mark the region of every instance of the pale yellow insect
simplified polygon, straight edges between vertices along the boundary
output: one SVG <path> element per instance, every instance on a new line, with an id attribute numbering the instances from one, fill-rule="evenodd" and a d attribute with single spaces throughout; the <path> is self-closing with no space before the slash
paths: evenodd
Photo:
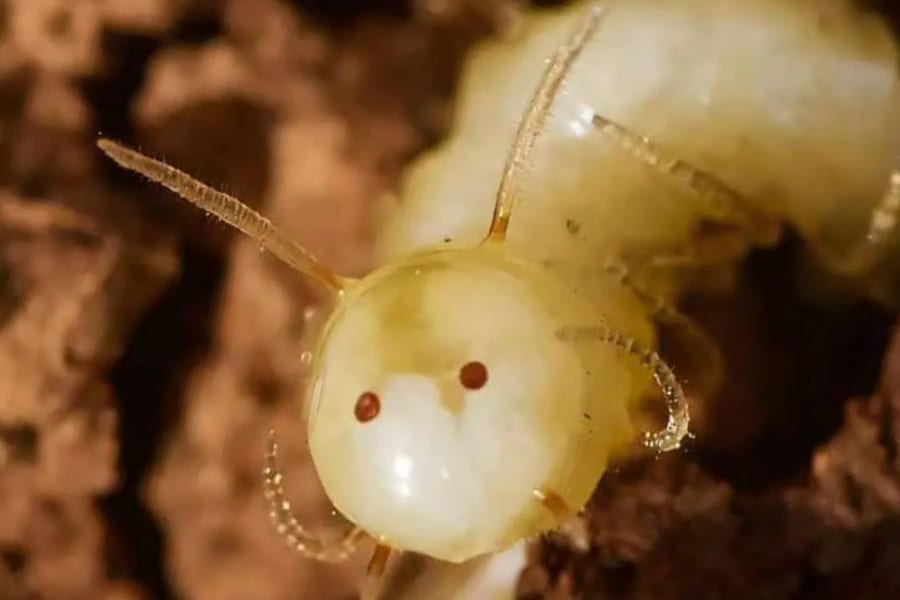
<path id="1" fill-rule="evenodd" d="M 165 164 L 103 139 L 99 146 L 121 165 L 149 176 L 258 241 L 263 248 L 335 294 L 336 306 L 317 341 L 307 395 L 309 448 L 325 489 L 336 508 L 356 526 L 341 539 L 327 544 L 300 526 L 285 497 L 273 439 L 267 456 L 266 487 L 277 527 L 299 551 L 321 560 L 345 559 L 364 533 L 379 542 L 372 564 L 377 571 L 391 547 L 458 563 L 548 530 L 582 507 L 612 458 L 635 438 L 635 415 L 648 371 L 661 391 L 670 414 L 665 430 L 645 435 L 646 445 L 661 452 L 678 448 L 688 431 L 688 406 L 676 376 L 655 352 L 654 317 L 679 318 L 666 303 L 682 287 L 682 273 L 660 266 L 732 264 L 750 244 L 774 242 L 781 218 L 793 222 L 834 263 L 857 271 L 875 259 L 870 249 L 887 236 L 900 194 L 895 181 L 879 206 L 842 206 L 842 198 L 879 198 L 900 148 L 896 47 L 880 21 L 848 11 L 842 2 L 751 0 L 629 0 L 605 13 L 597 6 L 526 18 L 520 38 L 480 50 L 469 65 L 452 138 L 413 168 L 380 242 L 386 265 L 358 281 L 337 276 L 255 211 Z M 714 40 L 746 24 L 781 49 L 771 60 L 809 79 L 747 100 L 739 93 L 767 80 L 753 35 L 715 60 L 699 55 L 694 38 L 675 35 L 696 20 Z M 706 70 L 673 75 L 664 100 L 658 94 L 667 60 L 697 60 Z M 837 34 L 814 37 L 816 18 L 834 8 L 845 18 Z M 513 132 L 504 118 L 516 105 L 529 107 Z M 725 234 L 708 238 L 698 233 L 707 222 L 719 225 Z M 868 227 L 870 242 L 854 246 L 853 234 Z M 659 270 L 636 277 L 635 261 Z M 714 111 L 709 123 L 698 119 L 698 106 Z M 609 34 L 589 44 L 602 20 Z M 552 169 L 533 169 L 549 152 Z M 570 41 L 549 52 L 574 24 Z M 850 63 L 865 72 L 857 74 L 837 68 Z M 536 71 L 547 54 L 552 56 L 542 75 Z"/>

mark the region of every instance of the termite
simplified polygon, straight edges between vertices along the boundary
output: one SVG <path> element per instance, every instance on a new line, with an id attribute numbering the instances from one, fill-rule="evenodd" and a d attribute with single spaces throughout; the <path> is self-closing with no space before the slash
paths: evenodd
<path id="1" fill-rule="evenodd" d="M 322 561 L 344 560 L 364 535 L 378 543 L 369 570 L 380 572 L 391 550 L 414 552 L 457 564 L 552 529 L 583 507 L 607 466 L 640 432 L 634 418 L 649 374 L 665 401 L 669 418 L 663 430 L 643 433 L 643 444 L 658 453 L 678 449 L 689 432 L 689 406 L 679 380 L 656 351 L 656 318 L 679 319 L 668 303 L 679 277 L 661 267 L 669 292 L 659 297 L 646 291 L 650 277 L 635 278 L 635 265 L 732 264 L 750 244 L 774 244 L 783 219 L 793 223 L 838 265 L 861 270 L 890 233 L 900 199 L 900 182 L 889 176 L 899 150 L 896 49 L 881 22 L 846 12 L 847 29 L 804 44 L 785 37 L 775 63 L 791 66 L 810 81 L 784 81 L 783 103 L 777 103 L 778 89 L 759 90 L 773 96 L 741 103 L 738 94 L 747 89 L 728 68 L 761 52 L 750 44 L 706 65 L 689 83 L 672 75 L 672 94 L 682 83 L 726 98 L 691 98 L 717 111 L 707 124 L 673 98 L 667 114 L 665 99 L 657 98 L 659 115 L 639 101 L 659 82 L 646 83 L 646 73 L 665 66 L 657 54 L 677 51 L 680 40 L 657 21 L 704 14 L 713 40 L 741 24 L 798 36 L 822 26 L 815 18 L 830 12 L 809 2 L 692 0 L 670 5 L 654 0 L 634 0 L 605 8 L 581 5 L 524 22 L 522 38 L 472 59 L 452 138 L 413 169 L 379 247 L 386 264 L 359 280 L 336 274 L 253 209 L 170 166 L 104 138 L 98 146 L 120 165 L 149 177 L 254 239 L 265 250 L 334 296 L 334 307 L 316 342 L 305 399 L 310 453 L 329 499 L 352 525 L 339 540 L 326 541 L 302 527 L 285 496 L 274 437 L 268 443 L 264 485 L 277 530 L 301 553 Z M 846 244 L 848 228 L 835 228 L 824 217 L 845 214 L 868 214 L 868 233 L 858 245 Z M 542 73 L 534 74 L 534 54 L 574 22 L 574 33 L 552 53 Z M 844 82 L 818 84 L 816 77 L 846 63 L 864 71 L 844 74 L 859 97 L 843 97 Z M 613 115 L 603 113 L 573 83 L 605 90 Z M 883 199 L 873 208 L 842 210 L 838 198 L 869 196 Z M 816 147 L 828 133 L 806 128 L 824 123 L 843 136 L 840 148 Z M 824 164 L 833 166 L 822 183 L 808 190 L 796 183 Z M 643 43 L 657 48 L 634 65 L 614 66 Z M 779 156 L 766 156 L 766 135 L 785 127 Z M 787 172 L 784 155 L 792 150 L 818 151 L 813 158 L 798 157 L 797 173 Z M 527 107 L 513 133 L 504 123 L 512 102 Z M 510 95 L 496 93 L 488 75 L 506 70 Z M 534 170 L 543 142 L 549 144 L 554 169 Z M 814 96 L 832 103 L 810 115 L 799 114 Z M 589 45 L 605 18 L 613 33 L 605 42 Z M 708 239 L 698 233 L 710 222 L 728 234 Z M 631 67 L 634 87 L 610 90 L 603 82 L 626 81 Z M 666 41 L 628 37 L 643 26 Z M 697 140 L 677 140 L 671 133 L 694 127 Z M 863 109 L 874 123 L 847 123 Z M 524 81 L 531 81 L 531 97 L 521 102 Z M 494 152 L 505 138 L 512 140 L 509 152 Z M 711 84 L 725 78 L 733 86 L 720 91 Z M 723 113 L 721 102 L 733 100 L 734 114 Z M 683 117 L 689 122 L 666 129 L 666 122 Z M 647 134 L 633 115 L 646 116 Z M 764 79 L 756 63 L 747 72 Z M 598 60 L 597 46 L 611 55 Z"/>

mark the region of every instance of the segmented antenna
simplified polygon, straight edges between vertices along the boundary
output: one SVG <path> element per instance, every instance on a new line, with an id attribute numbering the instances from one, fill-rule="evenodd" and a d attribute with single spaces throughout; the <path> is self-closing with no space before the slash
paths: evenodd
<path id="1" fill-rule="evenodd" d="M 523 118 L 519 125 L 513 145 L 505 165 L 498 188 L 493 216 L 488 235 L 488 239 L 499 241 L 505 239 L 511 212 L 516 200 L 517 186 L 521 171 L 526 167 L 537 139 L 543 129 L 551 107 L 565 79 L 579 55 L 598 27 L 603 10 L 599 4 L 595 4 L 588 10 L 588 15 L 568 43 L 558 48 L 544 72 L 542 78 L 529 103 Z"/>
<path id="2" fill-rule="evenodd" d="M 264 471 L 264 492 L 269 505 L 271 521 L 279 535 L 284 538 L 289 546 L 304 556 L 318 561 L 335 563 L 347 560 L 354 552 L 357 544 L 365 534 L 357 527 L 350 528 L 340 537 L 332 541 L 325 540 L 313 534 L 302 525 L 296 517 L 284 490 L 284 476 L 277 463 L 277 454 L 278 448 L 274 431 L 269 431 Z"/>
<path id="3" fill-rule="evenodd" d="M 667 424 L 664 429 L 656 432 L 648 432 L 644 434 L 644 445 L 659 452 L 666 452 L 680 448 L 683 441 L 689 434 L 689 408 L 684 392 L 673 371 L 663 359 L 655 352 L 639 347 L 635 341 L 605 326 L 598 327 L 580 327 L 563 329 L 559 333 L 559 338 L 566 341 L 581 341 L 588 340 L 608 344 L 638 359 L 641 365 L 651 373 L 654 380 L 663 395 L 668 412 Z"/>
<path id="4" fill-rule="evenodd" d="M 163 162 L 146 156 L 109 139 L 100 139 L 97 146 L 120 166 L 139 173 L 160 184 L 192 203 L 242 232 L 259 243 L 261 247 L 295 270 L 309 276 L 337 292 L 342 291 L 348 282 L 323 265 L 307 250 L 289 238 L 269 220 L 237 199 L 203 184 L 184 172 Z"/>
<path id="5" fill-rule="evenodd" d="M 715 342 L 704 329 L 700 327 L 689 317 L 672 305 L 655 295 L 644 286 L 633 278 L 626 264 L 618 258 L 611 256 L 605 259 L 603 266 L 605 272 L 612 277 L 621 285 L 633 293 L 642 304 L 647 307 L 653 319 L 662 325 L 672 328 L 685 342 L 695 356 L 697 363 L 703 366 L 707 381 L 703 390 L 711 392 L 718 386 L 721 375 L 724 371 L 724 366 L 722 356 Z"/>

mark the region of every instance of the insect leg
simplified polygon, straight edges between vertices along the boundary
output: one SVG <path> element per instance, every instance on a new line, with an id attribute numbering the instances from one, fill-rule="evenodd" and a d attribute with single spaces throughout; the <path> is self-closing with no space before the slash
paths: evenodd
<path id="1" fill-rule="evenodd" d="M 366 577 L 361 596 L 361 600 L 375 600 L 381 598 L 385 581 L 385 574 L 388 562 L 391 558 L 392 548 L 377 543 L 367 566 L 366 573 Z"/>
<path id="2" fill-rule="evenodd" d="M 685 271 L 724 267 L 732 264 L 744 257 L 753 246 L 741 232 L 740 228 L 729 226 L 722 228 L 717 226 L 710 230 L 701 224 L 701 229 L 689 242 L 667 247 L 657 247 L 646 250 L 627 250 L 620 253 L 619 257 L 628 267 L 635 279 L 639 279 L 641 274 L 653 270 L 671 270 L 676 269 Z"/>
<path id="3" fill-rule="evenodd" d="M 751 207 L 739 193 L 710 173 L 701 170 L 679 159 L 665 154 L 649 137 L 640 135 L 605 117 L 595 113 L 592 118 L 593 124 L 602 133 L 617 143 L 622 148 L 652 168 L 692 189 L 703 203 L 709 216 L 723 222 L 737 224 L 748 230 L 757 242 L 764 245 L 770 245 L 776 241 L 780 233 L 780 226 L 777 220 Z"/>
<path id="4" fill-rule="evenodd" d="M 323 562 L 340 562 L 348 559 L 355 549 L 357 543 L 365 534 L 358 527 L 352 527 L 336 540 L 326 541 L 308 531 L 295 516 L 290 502 L 287 498 L 284 489 L 284 476 L 277 463 L 277 444 L 274 433 L 270 431 L 265 458 L 264 479 L 264 492 L 269 504 L 270 516 L 277 533 L 283 537 L 291 547 L 306 557 Z"/>
<path id="5" fill-rule="evenodd" d="M 633 272 L 624 261 L 611 255 L 604 260 L 604 272 L 615 279 L 618 283 L 633 293 L 647 308 L 655 322 L 665 328 L 669 329 L 693 358 L 692 362 L 697 376 L 694 380 L 693 391 L 702 396 L 713 392 L 719 385 L 724 369 L 722 355 L 717 345 L 704 330 L 676 308 L 647 289 L 633 277 Z"/>
<path id="6" fill-rule="evenodd" d="M 891 174 L 887 188 L 876 206 L 872 212 L 865 237 L 847 254 L 840 256 L 821 247 L 816 248 L 825 258 L 832 269 L 847 274 L 858 274 L 872 268 L 881 257 L 886 245 L 897 229 L 897 223 L 900 218 L 900 169 Z"/>
<path id="7" fill-rule="evenodd" d="M 297 271 L 311 277 L 332 290 L 340 292 L 349 282 L 326 267 L 304 248 L 290 239 L 269 220 L 235 198 L 201 183 L 187 174 L 161 161 L 153 159 L 108 139 L 100 139 L 98 147 L 120 166 L 139 173 L 160 184 L 242 232 L 259 243 L 261 247 Z"/>
<path id="8" fill-rule="evenodd" d="M 516 199 L 516 189 L 521 172 L 527 165 L 538 137 L 543 130 L 550 109 L 575 61 L 598 27 L 602 13 L 600 5 L 595 3 L 591 7 L 585 20 L 569 41 L 556 50 L 543 74 L 538 86 L 533 94 L 517 131 L 515 139 L 503 171 L 497 192 L 494 211 L 487 239 L 497 241 L 505 239 L 511 212 Z"/>

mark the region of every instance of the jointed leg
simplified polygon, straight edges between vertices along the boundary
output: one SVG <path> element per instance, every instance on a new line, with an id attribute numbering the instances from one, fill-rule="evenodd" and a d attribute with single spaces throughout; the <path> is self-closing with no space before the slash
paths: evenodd
<path id="1" fill-rule="evenodd" d="M 873 210 L 865 238 L 849 253 L 843 256 L 838 256 L 832 252 L 827 252 L 820 247 L 819 251 L 825 255 L 831 268 L 849 274 L 860 274 L 873 267 L 877 261 L 881 258 L 885 245 L 891 238 L 897 229 L 898 219 L 900 219 L 900 170 L 894 172 L 890 175 L 888 186 L 878 204 Z"/>
<path id="2" fill-rule="evenodd" d="M 692 320 L 666 301 L 656 296 L 633 278 L 633 273 L 622 260 L 614 257 L 607 257 L 603 269 L 621 285 L 633 293 L 648 309 L 654 320 L 663 327 L 668 327 L 681 340 L 683 345 L 694 358 L 695 369 L 698 374 L 693 380 L 692 390 L 697 394 L 704 395 L 713 391 L 718 387 L 724 369 L 722 356 L 717 345 L 704 330 L 695 324 Z"/>
<path id="3" fill-rule="evenodd" d="M 702 227 L 688 243 L 666 249 L 657 248 L 645 251 L 625 251 L 618 255 L 607 256 L 603 263 L 604 272 L 630 291 L 646 306 L 656 322 L 672 333 L 680 348 L 684 349 L 689 357 L 689 372 L 694 374 L 691 378 L 691 391 L 701 396 L 711 393 L 719 386 L 724 370 L 724 361 L 718 344 L 701 328 L 674 306 L 649 289 L 644 282 L 656 274 L 675 271 L 680 281 L 685 281 L 690 273 L 706 272 L 730 266 L 748 251 L 750 244 L 737 228 Z"/>
<path id="4" fill-rule="evenodd" d="M 778 221 L 752 208 L 744 198 L 737 192 L 711 174 L 703 171 L 679 159 L 665 154 L 649 137 L 640 135 L 598 114 L 593 114 L 593 124 L 603 133 L 619 144 L 624 149 L 649 166 L 681 183 L 694 191 L 705 205 L 709 216 L 726 223 L 733 223 L 747 229 L 758 243 L 769 245 L 777 240 L 780 230 Z"/>
<path id="5" fill-rule="evenodd" d="M 883 244 L 896 229 L 898 217 L 900 217 L 900 171 L 894 171 L 889 178 L 889 185 L 878 205 L 873 212 L 866 238 L 867 242 L 871 245 Z"/>
<path id="6" fill-rule="evenodd" d="M 264 491 L 269 504 L 271 520 L 277 531 L 287 542 L 293 548 L 308 558 L 324 562 L 340 562 L 346 560 L 354 551 L 358 542 L 365 534 L 358 528 L 354 527 L 350 529 L 339 538 L 333 541 L 326 541 L 311 533 L 298 521 L 286 496 L 283 485 L 284 477 L 277 464 L 277 444 L 273 432 L 270 431 L 266 456 L 264 474 Z"/>
<path id="7" fill-rule="evenodd" d="M 366 574 L 366 578 L 362 592 L 362 600 L 376 600 L 381 597 L 382 590 L 384 583 L 384 578 L 388 562 L 391 558 L 392 550 L 387 546 L 377 544 L 367 566 Z"/>
<path id="8" fill-rule="evenodd" d="M 648 250 L 625 250 L 619 254 L 621 261 L 627 264 L 633 278 L 639 279 L 642 274 L 648 271 L 677 269 L 687 271 L 723 267 L 734 263 L 744 257 L 751 248 L 751 244 L 737 227 L 709 230 L 701 225 L 701 229 L 686 243 L 668 247 L 659 247 Z"/>

